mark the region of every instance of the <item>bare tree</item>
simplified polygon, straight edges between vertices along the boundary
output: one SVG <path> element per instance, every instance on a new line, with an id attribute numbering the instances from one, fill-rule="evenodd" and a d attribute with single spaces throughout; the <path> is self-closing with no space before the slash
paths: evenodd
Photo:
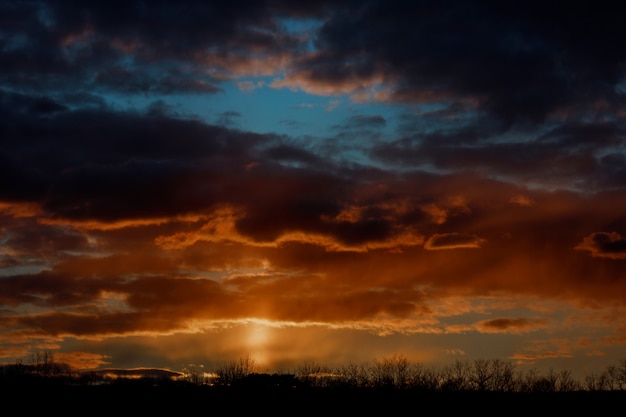
<path id="1" fill-rule="evenodd" d="M 428 391 L 434 391 L 439 389 L 440 379 L 438 375 L 434 370 L 430 368 L 426 368 L 420 364 L 416 364 L 411 367 L 410 384 L 410 388 Z"/>
<path id="2" fill-rule="evenodd" d="M 562 370 L 557 373 L 556 386 L 556 390 L 560 392 L 567 392 L 576 391 L 581 389 L 581 384 L 572 376 L 571 371 L 567 370 Z"/>
<path id="3" fill-rule="evenodd" d="M 231 361 L 223 363 L 217 366 L 214 373 L 217 375 L 217 384 L 229 386 L 241 381 L 249 375 L 255 372 L 255 361 L 248 355 L 236 361 Z"/>
<path id="4" fill-rule="evenodd" d="M 514 390 L 514 365 L 510 362 L 503 361 L 498 359 L 478 359 L 469 364 L 469 383 L 471 388 L 482 391 L 510 391 Z"/>
<path id="5" fill-rule="evenodd" d="M 314 361 L 306 361 L 299 365 L 296 370 L 296 376 L 301 383 L 310 386 L 327 386 L 333 383 L 336 378 L 333 377 L 336 375 L 329 367 L 322 365 Z"/>
<path id="6" fill-rule="evenodd" d="M 470 384 L 476 389 L 481 391 L 485 391 L 492 388 L 491 383 L 494 376 L 494 370 L 492 365 L 490 361 L 485 359 L 476 359 L 472 364 L 470 371 L 469 380 Z"/>
<path id="7" fill-rule="evenodd" d="M 492 359 L 491 364 L 493 375 L 491 382 L 491 389 L 495 391 L 507 392 L 515 390 L 515 383 L 514 378 L 515 366 L 512 362 L 496 359 Z"/>
<path id="8" fill-rule="evenodd" d="M 69 378 L 74 376 L 74 373 L 70 365 L 56 361 L 52 352 L 46 351 L 31 353 L 31 364 L 33 373 L 37 376 L 45 378 L 51 378 L 53 377 L 58 378 L 62 377 Z"/>
<path id="9" fill-rule="evenodd" d="M 607 372 L 609 380 L 610 388 L 612 390 L 626 390 L 626 358 L 616 365 L 612 365 L 607 368 Z"/>
<path id="10" fill-rule="evenodd" d="M 533 368 L 528 371 L 524 376 L 520 384 L 520 391 L 525 392 L 537 393 L 544 392 L 553 392 L 557 391 L 558 373 L 551 369 L 549 371 L 547 375 L 541 375 L 537 369 Z"/>
<path id="11" fill-rule="evenodd" d="M 471 369 L 469 362 L 457 360 L 453 364 L 443 367 L 441 374 L 441 381 L 440 385 L 441 389 L 446 390 L 458 391 L 471 389 L 470 381 Z"/>
<path id="12" fill-rule="evenodd" d="M 411 366 L 407 358 L 402 355 L 394 354 L 394 355 L 380 359 L 374 359 L 370 368 L 371 381 L 374 386 L 381 387 L 390 387 L 401 388 L 408 387 L 410 383 L 410 378 L 411 374 L 410 370 Z"/>
<path id="13" fill-rule="evenodd" d="M 364 366 L 360 364 L 354 362 L 350 362 L 344 365 L 343 365 L 338 368 L 337 373 L 340 377 L 342 383 L 348 386 L 353 387 L 363 387 L 368 385 L 368 381 L 367 372 Z"/>
<path id="14" fill-rule="evenodd" d="M 585 389 L 591 391 L 609 390 L 611 387 L 610 378 L 608 372 L 604 371 L 599 374 L 593 373 L 585 377 L 584 386 Z"/>
<path id="15" fill-rule="evenodd" d="M 203 384 L 207 382 L 207 378 L 205 377 L 205 373 L 203 369 L 205 365 L 197 365 L 191 364 L 187 367 L 183 368 L 183 380 L 190 383 L 194 384 L 199 385 Z"/>

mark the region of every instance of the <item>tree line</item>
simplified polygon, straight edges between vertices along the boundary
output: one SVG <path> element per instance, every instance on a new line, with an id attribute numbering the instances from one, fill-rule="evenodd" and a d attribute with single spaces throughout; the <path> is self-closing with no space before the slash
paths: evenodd
<path id="1" fill-rule="evenodd" d="M 458 360 L 451 364 L 438 368 L 428 367 L 422 364 L 409 361 L 404 355 L 398 354 L 360 363 L 351 362 L 337 367 L 330 367 L 314 362 L 305 362 L 289 371 L 269 373 L 261 371 L 250 356 L 220 363 L 208 371 L 201 367 L 190 366 L 179 372 L 159 372 L 152 370 L 132 374 L 125 372 L 81 371 L 56 361 L 51 353 L 41 352 L 32 355 L 27 362 L 20 360 L 13 364 L 0 365 L 0 383 L 7 384 L 41 382 L 78 385 L 126 384 L 130 383 L 156 385 L 183 385 L 252 388 L 278 388 L 283 389 L 306 388 L 371 388 L 391 390 L 412 390 L 432 392 L 462 391 L 540 393 L 590 391 L 626 391 L 626 359 L 608 367 L 601 372 L 588 375 L 581 380 L 576 378 L 567 370 L 552 370 L 542 373 L 535 369 L 520 371 L 512 361 L 493 359 Z"/>

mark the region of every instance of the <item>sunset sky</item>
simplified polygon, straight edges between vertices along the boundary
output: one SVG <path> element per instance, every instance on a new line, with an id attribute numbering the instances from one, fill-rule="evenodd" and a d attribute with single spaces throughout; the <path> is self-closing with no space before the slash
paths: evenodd
<path id="1" fill-rule="evenodd" d="M 584 376 L 626 359 L 626 2 L 466 1 L 122 1 L 0 1 L 0 363 L 14 363 L 42 350 L 77 368 L 158 367 L 179 370 L 192 364 L 207 366 L 249 355 L 262 369 L 282 369 L 312 361 L 331 366 L 401 354 L 412 361 L 439 367 L 460 360 L 494 358 L 512 361 L 522 369 L 567 369 Z"/>

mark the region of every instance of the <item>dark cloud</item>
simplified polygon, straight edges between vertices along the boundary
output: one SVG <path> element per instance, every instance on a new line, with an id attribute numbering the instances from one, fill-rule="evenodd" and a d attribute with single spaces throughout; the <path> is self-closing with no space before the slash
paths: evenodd
<path id="1" fill-rule="evenodd" d="M 311 152 L 293 145 L 281 144 L 279 137 L 231 130 L 191 120 L 174 118 L 163 111 L 152 111 L 148 114 L 77 110 L 52 118 L 43 119 L 30 113 L 4 119 L 2 125 L 7 134 L 1 139 L 7 163 L 3 165 L 5 186 L 0 194 L 0 199 L 35 202 L 41 205 L 42 215 L 50 219 L 111 222 L 129 219 L 146 219 L 207 212 L 218 205 L 229 204 L 245 208 L 248 214 L 237 222 L 238 230 L 258 240 L 273 240 L 287 231 L 316 231 L 339 236 L 340 241 L 351 242 L 382 239 L 388 231 L 387 221 L 375 218 L 352 224 L 326 224 L 321 218 L 337 216 L 348 182 L 333 173 L 338 170 Z M 12 106 L 7 102 L 7 114 Z M 29 140 L 22 140 L 25 133 Z"/>
<path id="2" fill-rule="evenodd" d="M 0 108 L 5 112 L 7 116 L 14 117 L 19 115 L 24 116 L 40 116 L 51 115 L 68 110 L 68 107 L 50 97 L 43 95 L 30 95 L 15 93 L 10 93 L 0 88 Z"/>
<path id="3" fill-rule="evenodd" d="M 505 5 L 490 1 L 445 3 L 372 1 L 363 3 L 361 7 L 339 11 L 326 20 L 315 40 L 317 53 L 297 63 L 291 70 L 291 77 L 314 84 L 343 85 L 359 80 L 362 86 L 381 78 L 392 88 L 387 99 L 415 102 L 450 101 L 473 101 L 506 125 L 521 123 L 543 123 L 556 111 L 571 111 L 582 108 L 591 111 L 594 103 L 601 101 L 614 105 L 622 101 L 622 93 L 616 88 L 624 78 L 625 55 L 617 40 L 626 35 L 618 17 L 624 13 L 623 6 L 614 3 L 563 8 L 541 2 L 517 2 Z"/>
<path id="4" fill-rule="evenodd" d="M 503 332 L 510 331 L 514 332 L 527 331 L 532 331 L 539 327 L 544 327 L 546 324 L 546 320 L 540 319 L 510 318 L 497 318 L 495 319 L 488 320 L 478 323 L 477 325 L 480 330 L 487 332 Z"/>
<path id="5" fill-rule="evenodd" d="M 321 2 L 314 7 L 279 1 L 218 3 L 164 2 L 157 7 L 144 8 L 141 2 L 127 2 L 114 14 L 104 2 L 69 3 L 1 3 L 6 18 L 2 52 L 7 63 L 0 72 L 0 86 L 32 98 L 25 111 L 49 115 L 61 113 L 75 106 L 86 106 L 89 94 L 92 108 L 102 108 L 102 96 L 112 93 L 129 95 L 212 94 L 222 91 L 221 80 L 241 74 L 279 75 L 286 67 L 286 83 L 315 91 L 365 93 L 373 87 L 373 99 L 438 105 L 407 117 L 402 122 L 401 137 L 383 141 L 379 131 L 388 121 L 380 115 L 355 115 L 342 126 L 336 139 L 345 143 L 341 150 L 366 153 L 377 160 L 393 164 L 480 172 L 490 176 L 533 183 L 549 177 L 549 187 L 606 188 L 622 187 L 621 152 L 612 152 L 624 139 L 623 121 L 617 116 L 626 110 L 623 82 L 626 57 L 616 41 L 625 31 L 616 19 L 623 7 L 612 3 L 602 7 L 571 7 L 564 11 L 538 2 L 515 2 L 506 8 L 494 1 L 457 2 L 435 5 L 424 2 Z M 320 19 L 320 24 L 307 41 L 297 37 L 280 20 L 286 17 Z M 232 117 L 220 117 L 216 124 L 240 128 Z M 356 143 L 360 139 L 380 142 L 374 149 Z M 311 40 L 314 50 L 307 51 L 305 44 Z"/>
<path id="6" fill-rule="evenodd" d="M 385 118 L 379 115 L 354 115 L 347 119 L 344 123 L 335 125 L 332 128 L 336 133 L 334 137 L 335 143 L 333 146 L 338 149 L 331 153 L 351 152 L 356 151 L 360 152 L 369 147 L 369 143 L 378 141 L 381 137 L 381 130 L 386 127 L 387 122 Z"/>
<path id="7" fill-rule="evenodd" d="M 347 183 L 343 180 L 330 174 L 281 167 L 280 169 L 267 171 L 259 170 L 250 174 L 250 180 L 246 182 L 242 195 L 236 198 L 246 200 L 251 203 L 250 210 L 245 217 L 237 221 L 236 228 L 242 233 L 250 236 L 259 241 L 273 241 L 284 233 L 291 231 L 318 231 L 323 230 L 323 216 L 335 216 L 340 210 L 340 196 L 348 190 Z"/>
<path id="8" fill-rule="evenodd" d="M 17 218 L 1 213 L 0 218 L 0 225 L 2 232 L 0 236 L 0 242 L 7 247 L 11 248 L 10 254 L 15 257 L 24 257 L 23 261 L 34 261 L 42 258 L 52 258 L 58 254 L 84 253 L 89 251 L 89 242 L 85 235 L 75 230 L 52 225 L 39 225 L 33 217 L 17 217 Z"/>
<path id="9" fill-rule="evenodd" d="M 348 127 L 369 128 L 382 128 L 386 126 L 386 122 L 385 118 L 379 115 L 355 115 L 350 118 L 347 125 Z"/>
<path id="10" fill-rule="evenodd" d="M 18 275 L 1 279 L 0 284 L 3 294 L 7 294 L 2 300 L 4 305 L 13 306 L 24 304 L 30 304 L 41 307 L 49 307 L 72 306 L 95 301 L 99 296 L 102 289 L 108 285 L 96 280 L 73 276 L 65 276 L 48 271 L 44 271 L 34 275 Z"/>
<path id="11" fill-rule="evenodd" d="M 282 143 L 275 146 L 270 147 L 264 151 L 264 155 L 269 158 L 276 161 L 280 161 L 288 163 L 300 164 L 303 166 L 307 166 L 320 168 L 326 165 L 325 159 L 310 151 L 296 145 Z"/>
<path id="12" fill-rule="evenodd" d="M 171 75 L 164 75 L 160 77 L 155 77 L 144 71 L 139 70 L 137 71 L 129 70 L 123 67 L 115 66 L 96 73 L 94 80 L 97 85 L 105 90 L 133 94 L 162 94 L 162 95 L 191 93 L 206 94 L 221 92 L 221 88 L 215 85 L 215 81 L 209 78 L 198 75 L 185 76 L 185 74 Z"/>
<path id="13" fill-rule="evenodd" d="M 174 2 L 162 2 L 156 7 L 146 7 L 141 1 L 131 1 L 112 7 L 110 3 L 97 1 L 87 3 L 71 1 L 21 3 L 4 0 L 0 5 L 3 33 L 0 39 L 2 61 L 6 63 L 0 71 L 0 84 L 24 91 L 61 91 L 69 88 L 80 91 L 109 90 L 127 93 L 214 93 L 220 90 L 213 78 L 206 75 L 210 72 L 228 77 L 232 71 L 256 68 L 263 61 L 271 62 L 299 47 L 299 40 L 281 30 L 273 13 L 288 13 L 290 8 L 265 2 L 238 1 L 226 3 L 212 2 L 200 3 L 192 1 Z"/>
<path id="14" fill-rule="evenodd" d="M 228 127 L 232 128 L 238 126 L 238 121 L 242 116 L 239 112 L 233 111 L 227 111 L 219 114 L 215 123 L 221 126 Z"/>
<path id="15" fill-rule="evenodd" d="M 64 113 L 56 117 L 43 119 L 29 111 L 30 106 L 20 106 L 24 96 L 17 96 L 18 105 L 14 107 L 12 95 L 3 95 L 5 115 L 0 123 L 0 129 L 5 133 L 2 139 L 3 177 L 2 199 L 38 201 L 55 215 L 76 218 L 120 218 L 157 215 L 199 209 L 211 204 L 217 194 L 229 192 L 220 185 L 230 182 L 229 170 L 245 172 L 245 165 L 255 159 L 254 147 L 272 138 L 248 133 L 238 133 L 192 120 L 176 119 L 159 112 L 140 114 L 82 110 Z"/>
<path id="16" fill-rule="evenodd" d="M 589 251 L 594 257 L 616 259 L 626 259 L 626 238 L 623 238 L 619 233 L 613 232 L 596 232 L 584 238 L 582 242 L 577 245 L 574 249 Z"/>
<path id="17" fill-rule="evenodd" d="M 585 191 L 606 189 L 625 186 L 624 177 L 619 175 L 622 167 L 613 162 L 622 159 L 621 153 L 613 154 L 614 149 L 622 147 L 626 139 L 623 127 L 618 123 L 583 123 L 571 122 L 551 129 L 543 134 L 503 137 L 485 129 L 471 126 L 446 131 L 442 130 L 431 133 L 418 133 L 387 143 L 379 143 L 371 149 L 371 156 L 382 161 L 405 166 L 430 165 L 440 170 L 479 172 L 491 177 L 506 178 L 514 182 L 541 184 L 550 188 L 571 188 Z"/>
<path id="18" fill-rule="evenodd" d="M 503 5 L 491 1 L 431 3 L 384 1 L 350 2 L 320 2 L 314 6 L 278 1 L 191 2 L 161 2 L 158 7 L 145 7 L 141 1 L 128 1 L 113 11 L 107 2 L 4 3 L 0 4 L 3 17 L 2 53 L 5 64 L 0 74 L 1 84 L 22 90 L 103 89 L 132 93 L 218 92 L 220 78 L 240 73 L 277 75 L 287 65 L 287 84 L 296 81 L 313 88 L 324 85 L 326 90 L 362 92 L 379 83 L 378 99 L 406 102 L 431 102 L 474 103 L 504 126 L 541 123 L 559 114 L 590 116 L 625 108 L 623 89 L 625 55 L 618 40 L 626 34 L 620 19 L 625 7 L 614 2 L 563 8 L 534 1 Z M 313 38 L 314 53 L 307 53 L 306 42 L 280 23 L 282 18 L 315 18 L 323 22 Z"/>

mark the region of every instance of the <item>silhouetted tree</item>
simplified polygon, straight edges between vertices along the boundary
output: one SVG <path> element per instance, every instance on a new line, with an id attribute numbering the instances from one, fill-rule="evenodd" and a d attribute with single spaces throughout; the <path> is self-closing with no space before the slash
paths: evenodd
<path id="1" fill-rule="evenodd" d="M 513 391 L 515 386 L 514 379 L 514 366 L 512 363 L 496 359 L 477 359 L 468 365 L 469 371 L 469 384 L 470 388 L 482 391 Z"/>
<path id="2" fill-rule="evenodd" d="M 441 372 L 441 379 L 440 386 L 442 390 L 449 391 L 459 391 L 471 389 L 470 377 L 472 373 L 471 365 L 466 361 L 457 360 L 452 364 L 444 367 Z"/>
<path id="3" fill-rule="evenodd" d="M 271 374 L 267 373 L 251 373 L 238 382 L 238 386 L 250 389 L 260 390 L 261 389 L 282 389 L 282 390 L 295 388 L 297 385 L 297 380 L 295 374 L 283 374 L 275 373 Z"/>
<path id="4" fill-rule="evenodd" d="M 45 351 L 31 353 L 31 368 L 35 376 L 42 378 L 70 378 L 74 376 L 73 371 L 70 365 L 64 363 L 56 362 L 52 353 Z"/>
<path id="5" fill-rule="evenodd" d="M 364 387 L 368 385 L 369 381 L 366 370 L 364 365 L 352 362 L 346 364 L 339 367 L 337 372 L 340 377 L 343 384 L 350 387 Z"/>
<path id="6" fill-rule="evenodd" d="M 197 365 L 191 364 L 184 368 L 183 369 L 183 381 L 198 385 L 209 383 L 209 379 L 204 371 L 204 365 Z"/>
<path id="7" fill-rule="evenodd" d="M 405 387 L 408 385 L 410 372 L 409 373 L 410 364 L 406 357 L 402 355 L 395 354 L 392 356 L 373 360 L 369 369 L 370 379 L 372 385 L 376 387 L 387 388 L 396 388 Z"/>
<path id="8" fill-rule="evenodd" d="M 222 363 L 216 367 L 215 372 L 217 376 L 217 384 L 222 385 L 229 386 L 242 380 L 247 376 L 255 371 L 255 361 L 249 356 L 241 357 L 239 360 Z"/>
<path id="9" fill-rule="evenodd" d="M 567 370 L 562 370 L 557 373 L 556 384 L 556 390 L 559 392 L 566 392 L 577 391 L 581 389 L 581 384 L 572 376 L 571 371 Z"/>
<path id="10" fill-rule="evenodd" d="M 491 361 L 484 359 L 476 359 L 470 368 L 470 384 L 476 389 L 481 391 L 485 391 L 492 388 L 491 382 L 494 377 L 495 372 L 492 365 Z"/>
<path id="11" fill-rule="evenodd" d="M 306 361 L 299 365 L 296 370 L 296 375 L 302 386 L 319 387 L 327 387 L 336 383 L 339 376 L 328 367 L 313 361 Z"/>
<path id="12" fill-rule="evenodd" d="M 0 374 L 2 377 L 2 381 L 10 383 L 19 381 L 23 380 L 32 375 L 32 368 L 24 364 L 21 360 L 17 360 L 15 364 L 3 365 Z"/>
<path id="13" fill-rule="evenodd" d="M 559 391 L 559 381 L 560 375 L 552 369 L 550 369 L 547 375 L 541 375 L 538 370 L 533 368 L 526 373 L 520 384 L 520 392 L 540 393 L 555 392 Z"/>
<path id="14" fill-rule="evenodd" d="M 362 363 L 351 362 L 333 369 L 316 362 L 308 361 L 299 366 L 295 372 L 286 374 L 257 373 L 254 360 L 247 356 L 217 365 L 214 371 L 216 385 L 255 388 L 271 388 L 273 393 L 277 387 L 314 387 L 321 388 L 350 387 L 362 389 L 379 388 L 398 390 L 445 391 L 478 391 L 542 393 L 582 391 L 626 391 L 626 359 L 607 367 L 605 371 L 587 376 L 583 384 L 573 377 L 569 370 L 556 371 L 551 369 L 543 375 L 536 369 L 518 373 L 511 362 L 494 359 L 479 359 L 471 361 L 457 361 L 440 369 L 426 368 L 421 364 L 413 364 L 403 355 L 396 354 Z M 156 371 L 143 373 L 139 381 L 133 380 L 130 369 L 116 372 L 117 377 L 106 376 L 111 370 L 78 372 L 66 364 L 56 362 L 51 352 L 39 352 L 31 354 L 29 365 L 19 360 L 14 364 L 0 366 L 0 382 L 6 386 L 24 386 L 34 381 L 52 380 L 56 383 L 70 382 L 74 385 L 116 385 L 123 384 L 135 386 L 172 385 L 175 372 Z M 201 367 L 192 365 L 183 370 L 183 377 L 177 382 L 195 385 L 202 385 L 208 382 L 207 375 Z"/>
<path id="15" fill-rule="evenodd" d="M 609 381 L 609 385 L 611 390 L 626 390 L 626 358 L 615 365 L 610 365 L 607 369 L 607 373 Z"/>
<path id="16" fill-rule="evenodd" d="M 428 391 L 434 391 L 439 389 L 440 379 L 437 372 L 430 368 L 426 368 L 421 364 L 416 364 L 411 367 L 409 386 L 413 389 Z"/>

